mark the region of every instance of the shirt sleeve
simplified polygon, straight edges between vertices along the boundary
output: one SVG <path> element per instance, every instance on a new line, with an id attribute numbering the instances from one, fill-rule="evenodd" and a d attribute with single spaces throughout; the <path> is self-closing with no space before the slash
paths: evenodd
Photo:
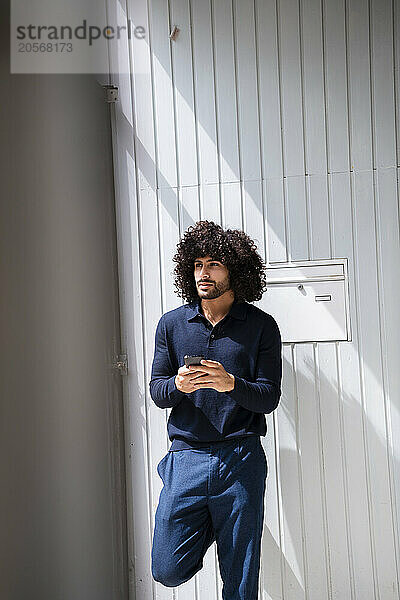
<path id="1" fill-rule="evenodd" d="M 276 322 L 271 316 L 271 324 L 264 327 L 259 349 L 256 365 L 256 374 L 255 381 L 249 381 L 241 377 L 235 376 L 235 380 L 234 389 L 226 393 L 241 406 L 251 411 L 258 413 L 270 413 L 277 408 L 281 394 L 282 362 L 281 353 L 282 345 L 280 332 Z"/>
<path id="2" fill-rule="evenodd" d="M 175 379 L 176 373 L 173 368 L 168 347 L 165 328 L 164 317 L 161 317 L 157 326 L 155 337 L 155 347 L 151 375 L 151 380 L 149 385 L 151 397 L 156 405 L 161 408 L 170 408 L 178 404 L 185 394 L 176 388 Z"/>

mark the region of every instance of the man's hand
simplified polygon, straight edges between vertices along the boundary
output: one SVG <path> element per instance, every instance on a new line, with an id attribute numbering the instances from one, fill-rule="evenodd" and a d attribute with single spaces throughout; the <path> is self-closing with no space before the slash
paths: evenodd
<path id="1" fill-rule="evenodd" d="M 178 373 L 175 378 L 175 382 L 177 389 L 185 393 L 189 393 L 193 392 L 198 388 L 194 386 L 194 381 L 199 377 L 203 376 L 202 372 L 198 373 L 197 370 L 199 367 L 193 365 L 189 368 L 184 365 L 179 368 Z"/>
<path id="2" fill-rule="evenodd" d="M 191 381 L 194 389 L 207 388 L 212 388 L 219 392 L 227 392 L 234 389 L 235 379 L 233 375 L 226 372 L 222 364 L 216 361 L 203 359 L 200 366 L 189 366 L 189 372 L 194 372 L 196 369 L 197 377 Z M 204 375 L 198 375 L 199 371 Z"/>

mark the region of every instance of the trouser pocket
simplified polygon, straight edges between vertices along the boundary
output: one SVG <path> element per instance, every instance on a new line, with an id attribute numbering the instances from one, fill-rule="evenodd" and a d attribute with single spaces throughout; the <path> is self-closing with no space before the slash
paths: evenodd
<path id="1" fill-rule="evenodd" d="M 164 474 L 166 461 L 168 460 L 170 454 L 169 450 L 166 455 L 161 459 L 157 466 L 157 472 L 163 482 L 164 480 Z"/>

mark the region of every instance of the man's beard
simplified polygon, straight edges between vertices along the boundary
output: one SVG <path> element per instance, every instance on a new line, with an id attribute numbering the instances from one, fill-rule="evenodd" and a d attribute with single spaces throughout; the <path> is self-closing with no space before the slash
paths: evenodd
<path id="1" fill-rule="evenodd" d="M 225 281 L 217 283 L 212 282 L 206 282 L 212 285 L 206 290 L 202 290 L 198 289 L 198 293 L 201 299 L 215 299 L 219 297 L 223 294 L 230 289 L 230 284 L 229 279 L 225 280 Z"/>

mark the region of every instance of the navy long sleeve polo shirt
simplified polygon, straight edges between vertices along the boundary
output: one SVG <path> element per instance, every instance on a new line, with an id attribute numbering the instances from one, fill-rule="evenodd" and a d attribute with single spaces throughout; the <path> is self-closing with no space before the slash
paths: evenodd
<path id="1" fill-rule="evenodd" d="M 282 362 L 281 357 L 281 338 L 278 326 L 273 317 L 252 304 L 234 301 L 228 314 L 214 326 L 203 316 L 200 299 L 194 303 L 181 306 L 164 314 L 158 322 L 155 337 L 155 346 L 150 385 L 150 395 L 159 408 L 172 408 L 167 425 L 168 434 L 172 443 L 170 450 L 204 446 L 208 444 L 250 435 L 265 435 L 267 430 L 265 414 L 270 413 L 278 406 L 281 393 Z M 235 376 L 234 390 L 227 392 L 219 392 L 211 388 L 202 388 L 190 393 L 180 392 L 174 381 L 180 366 L 184 365 L 184 355 L 201 355 L 208 359 L 220 362 L 227 372 Z"/>

